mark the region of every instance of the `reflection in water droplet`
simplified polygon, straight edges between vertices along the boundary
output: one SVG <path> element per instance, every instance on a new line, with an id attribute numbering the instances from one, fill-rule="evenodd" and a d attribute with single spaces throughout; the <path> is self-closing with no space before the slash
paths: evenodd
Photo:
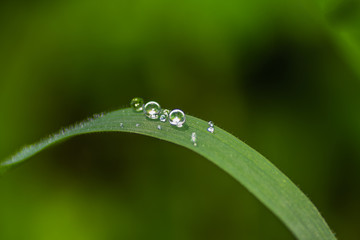
<path id="1" fill-rule="evenodd" d="M 143 110 L 144 100 L 141 98 L 136 97 L 132 99 L 130 103 L 132 109 L 137 112 L 141 112 Z"/>
<path id="2" fill-rule="evenodd" d="M 158 130 L 161 130 L 162 128 L 159 124 L 157 127 Z"/>
<path id="3" fill-rule="evenodd" d="M 169 121 L 171 125 L 174 125 L 180 128 L 181 127 L 182 127 L 186 120 L 185 115 L 183 111 L 179 109 L 175 109 L 171 111 L 169 115 Z"/>
<path id="4" fill-rule="evenodd" d="M 139 127 L 141 125 L 138 123 L 137 122 L 136 127 Z"/>
<path id="5" fill-rule="evenodd" d="M 151 101 L 147 103 L 146 103 L 144 107 L 144 110 L 145 116 L 151 119 L 157 119 L 159 118 L 159 114 L 161 110 L 161 109 L 160 105 L 156 102 L 155 101 Z"/>
<path id="6" fill-rule="evenodd" d="M 120 122 L 120 128 L 123 128 L 124 127 L 122 122 L 121 124 Z"/>

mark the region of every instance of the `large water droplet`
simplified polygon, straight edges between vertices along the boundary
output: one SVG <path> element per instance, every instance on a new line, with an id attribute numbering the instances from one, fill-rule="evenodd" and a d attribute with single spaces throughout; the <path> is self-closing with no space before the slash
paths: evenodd
<path id="1" fill-rule="evenodd" d="M 132 109 L 137 112 L 141 112 L 143 109 L 144 104 L 144 100 L 141 98 L 136 97 L 132 99 L 130 103 Z"/>
<path id="2" fill-rule="evenodd" d="M 156 102 L 155 101 L 151 101 L 147 103 L 146 103 L 144 107 L 144 110 L 145 116 L 151 119 L 157 119 L 159 118 L 159 114 L 161 110 L 161 109 L 160 105 Z"/>
<path id="3" fill-rule="evenodd" d="M 161 112 L 160 117 L 160 121 L 162 122 L 166 122 L 166 121 L 168 118 L 170 111 L 167 109 L 163 109 Z"/>
<path id="4" fill-rule="evenodd" d="M 169 121 L 171 125 L 174 125 L 178 127 L 182 127 L 186 120 L 185 115 L 183 111 L 179 109 L 175 109 L 171 111 L 169 115 Z"/>

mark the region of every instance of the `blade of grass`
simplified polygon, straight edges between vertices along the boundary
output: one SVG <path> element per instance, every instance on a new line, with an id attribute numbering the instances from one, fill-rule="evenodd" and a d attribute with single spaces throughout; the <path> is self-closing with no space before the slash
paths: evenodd
<path id="1" fill-rule="evenodd" d="M 147 120 L 142 113 L 136 113 L 128 108 L 102 115 L 61 131 L 35 144 L 26 147 L 10 158 L 0 163 L 0 174 L 45 149 L 49 146 L 74 136 L 89 133 L 111 131 L 119 131 L 136 133 L 150 136 L 177 144 L 186 147 L 203 156 L 217 165 L 241 183 L 278 217 L 283 221 L 283 222 L 298 239 L 305 240 L 315 240 L 336 239 L 326 223 L 316 208 L 306 196 L 279 170 L 263 156 L 229 133 L 217 127 L 212 135 L 207 131 L 208 123 L 192 116 L 187 116 L 187 123 L 180 129 L 165 122 Z M 197 147 L 190 141 L 192 132 L 196 132 L 197 138 Z M 162 130 L 157 129 L 159 124 Z"/>

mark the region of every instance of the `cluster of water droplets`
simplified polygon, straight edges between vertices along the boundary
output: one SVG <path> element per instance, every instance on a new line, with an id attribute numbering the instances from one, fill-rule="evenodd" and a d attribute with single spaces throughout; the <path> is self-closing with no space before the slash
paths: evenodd
<path id="1" fill-rule="evenodd" d="M 130 104 L 132 108 L 135 112 L 139 112 L 143 111 L 143 112 L 148 119 L 155 120 L 159 120 L 163 122 L 169 121 L 170 124 L 180 128 L 184 125 L 186 119 L 185 115 L 183 111 L 179 109 L 175 109 L 171 111 L 167 109 L 162 109 L 159 103 L 158 103 L 154 101 L 150 101 L 144 104 L 144 100 L 141 98 L 136 97 L 131 100 Z M 157 129 L 161 130 L 162 129 L 160 125 L 159 126 L 158 124 Z M 140 125 L 135 125 L 138 126 Z"/>
<path id="2" fill-rule="evenodd" d="M 196 132 L 192 132 L 191 139 L 191 141 L 196 148 L 197 145 L 197 139 Z"/>
<path id="3" fill-rule="evenodd" d="M 180 128 L 184 125 L 186 121 L 186 117 L 183 111 L 179 109 L 175 109 L 171 110 L 161 108 L 160 104 L 154 101 L 149 101 L 146 104 L 142 98 L 136 97 L 131 100 L 130 104 L 132 108 L 135 112 L 143 112 L 146 117 L 151 120 L 158 120 L 163 123 L 167 121 L 172 125 Z M 197 136 L 196 132 L 192 132 L 190 140 L 195 148 L 197 145 Z M 207 122 L 209 126 L 206 130 L 210 133 L 214 133 L 215 129 L 212 121 Z M 162 125 L 157 125 L 157 130 L 162 130 Z M 138 123 L 134 126 L 138 127 L 141 125 Z M 123 123 L 120 123 L 120 127 L 123 128 Z"/>
<path id="4" fill-rule="evenodd" d="M 214 133 L 215 129 L 214 130 L 214 125 L 212 121 L 209 121 L 208 123 L 209 127 L 207 129 L 208 132 L 213 133 Z"/>

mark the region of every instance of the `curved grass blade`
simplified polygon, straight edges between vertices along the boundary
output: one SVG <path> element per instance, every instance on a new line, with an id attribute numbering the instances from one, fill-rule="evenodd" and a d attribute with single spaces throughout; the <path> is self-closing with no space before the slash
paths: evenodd
<path id="1" fill-rule="evenodd" d="M 187 116 L 187 123 L 181 129 L 166 123 L 146 119 L 143 114 L 137 113 L 128 108 L 109 113 L 73 126 L 35 144 L 26 147 L 10 158 L 0 163 L 0 174 L 12 167 L 54 144 L 70 137 L 87 133 L 111 131 L 119 131 L 136 133 L 150 136 L 177 144 L 188 148 L 210 160 L 240 182 L 278 217 L 279 217 L 295 236 L 301 240 L 315 240 L 336 239 L 326 223 L 318 211 L 308 198 L 281 172 L 263 156 L 232 135 L 216 126 L 214 134 L 207 132 L 208 123 L 195 117 Z M 194 146 L 190 139 L 193 132 L 196 132 L 198 146 Z M 161 130 L 157 129 L 160 124 Z"/>

